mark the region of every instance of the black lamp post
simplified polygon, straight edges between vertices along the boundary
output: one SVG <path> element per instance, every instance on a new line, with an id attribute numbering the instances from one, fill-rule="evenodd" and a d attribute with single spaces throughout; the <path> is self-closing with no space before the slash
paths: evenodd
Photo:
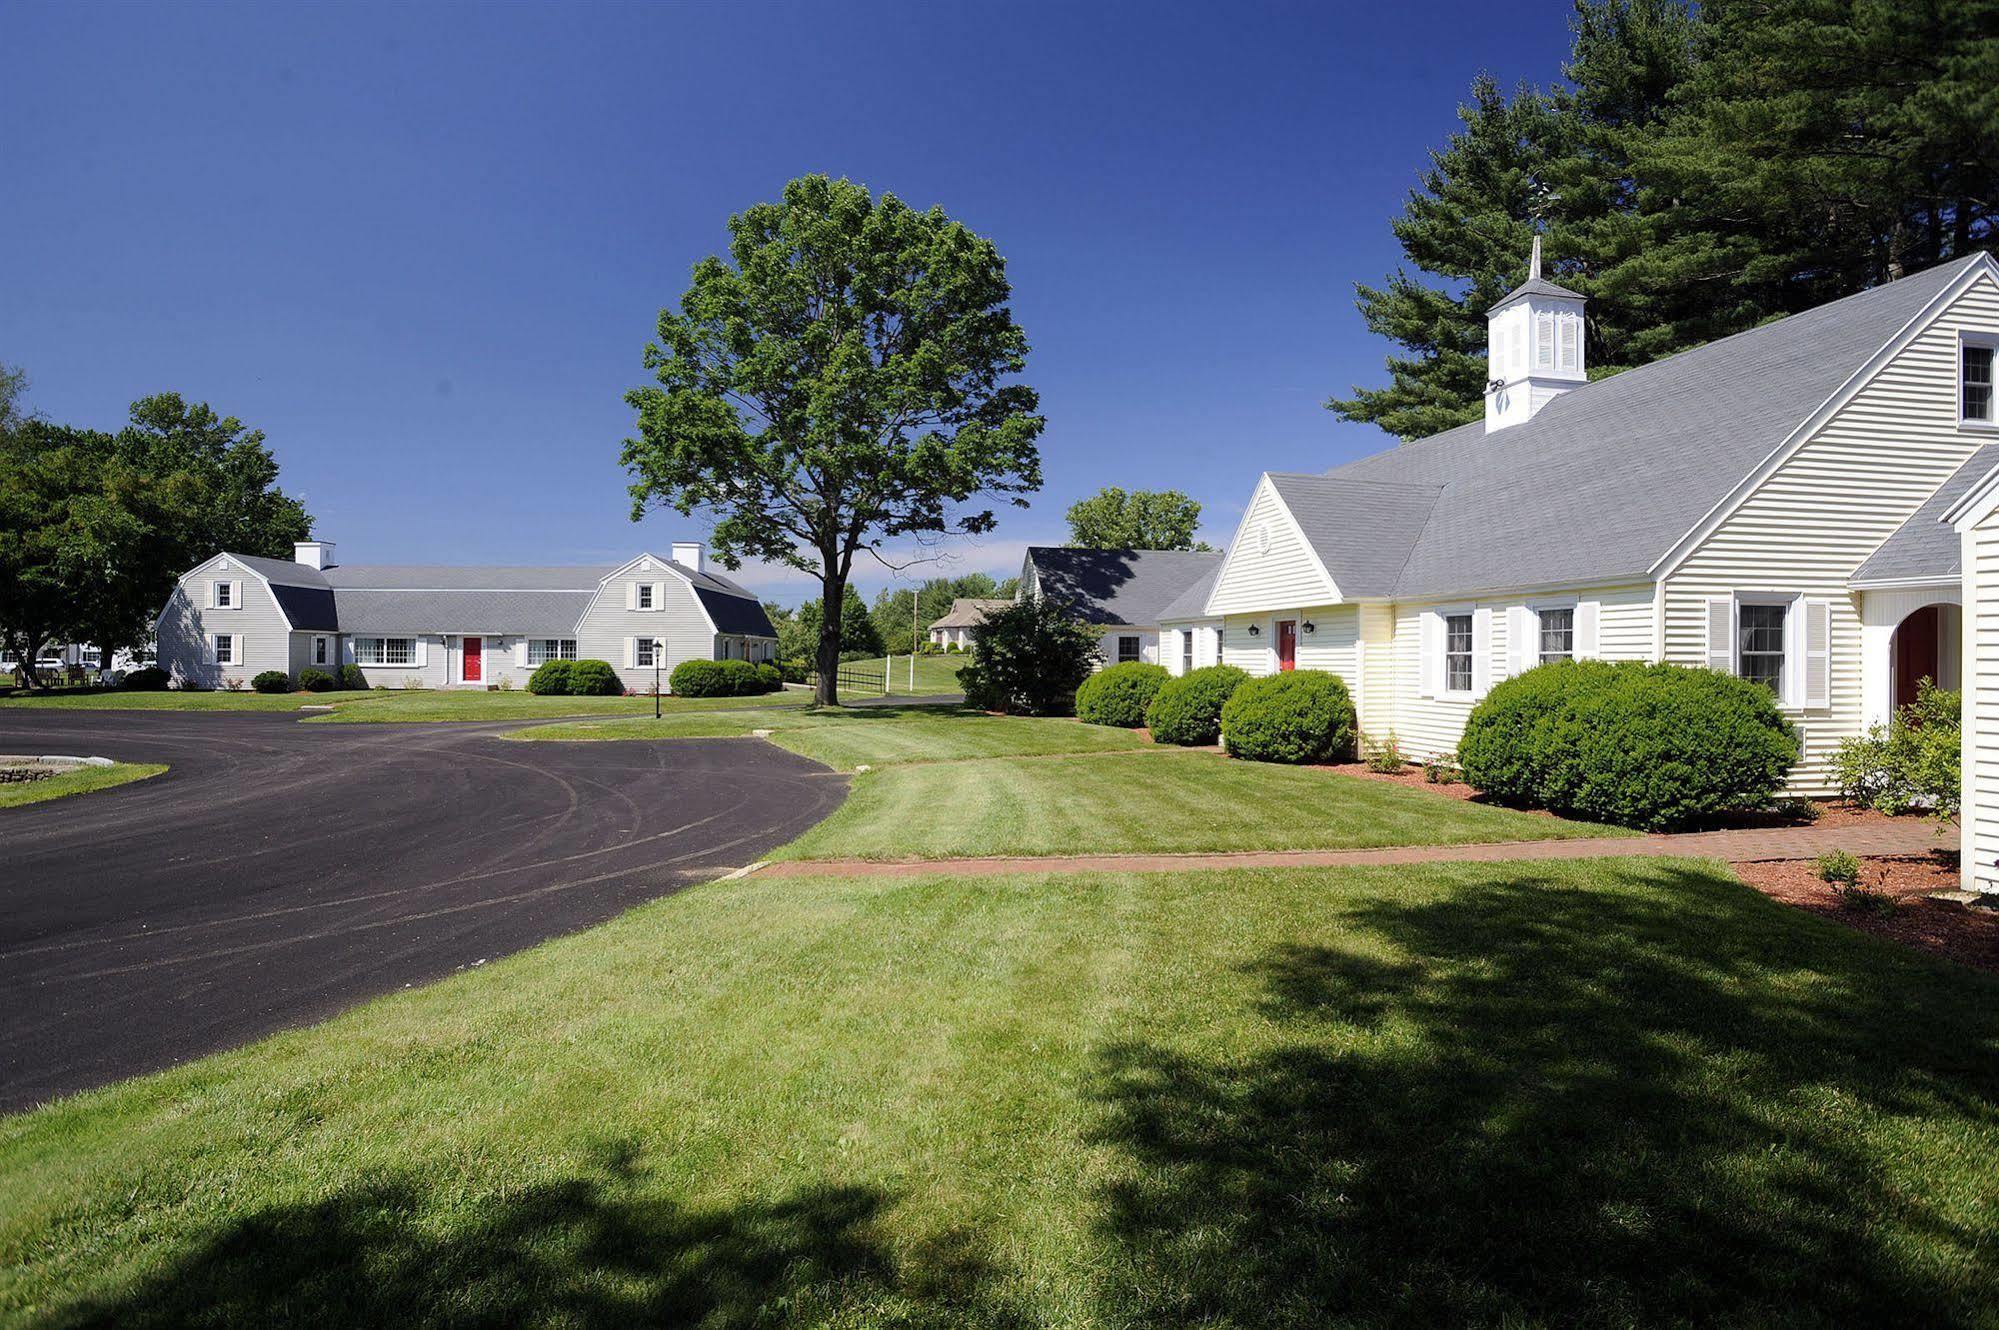
<path id="1" fill-rule="evenodd" d="M 661 659 L 664 645 L 662 640 L 655 638 L 651 643 L 655 664 L 655 686 L 654 690 L 655 706 L 655 720 L 661 719 L 660 680 Z"/>

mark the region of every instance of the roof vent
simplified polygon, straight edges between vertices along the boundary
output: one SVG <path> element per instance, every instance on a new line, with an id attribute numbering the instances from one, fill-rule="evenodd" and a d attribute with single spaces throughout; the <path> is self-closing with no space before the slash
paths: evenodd
<path id="1" fill-rule="evenodd" d="M 697 573 L 704 571 L 704 546 L 698 542 L 674 542 L 671 547 L 671 558 L 674 563 Z"/>
<path id="2" fill-rule="evenodd" d="M 295 543 L 294 562 L 318 570 L 334 566 L 334 543 L 327 541 L 306 541 Z"/>

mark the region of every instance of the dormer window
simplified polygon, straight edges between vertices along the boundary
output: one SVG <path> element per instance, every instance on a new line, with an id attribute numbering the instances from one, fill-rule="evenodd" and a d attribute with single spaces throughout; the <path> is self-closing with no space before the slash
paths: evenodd
<path id="1" fill-rule="evenodd" d="M 1960 345 L 1960 419 L 1967 424 L 1991 425 L 1996 424 L 1994 390 L 1995 351 L 1999 351 L 1999 339 L 1975 340 L 1967 337 Z"/>

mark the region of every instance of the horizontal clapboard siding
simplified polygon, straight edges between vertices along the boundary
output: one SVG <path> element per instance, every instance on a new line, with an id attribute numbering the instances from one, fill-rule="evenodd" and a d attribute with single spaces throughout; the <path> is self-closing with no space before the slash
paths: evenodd
<path id="1" fill-rule="evenodd" d="M 1832 601 L 1829 705 L 1789 711 L 1804 740 L 1804 754 L 1791 782 L 1793 793 L 1824 794 L 1834 789 L 1830 761 L 1840 741 L 1864 730 L 1861 619 L 1848 578 L 1980 445 L 1993 441 L 1991 433 L 1963 430 L 1958 423 L 1958 336 L 1963 331 L 1999 332 L 1999 286 L 1982 276 L 1939 315 L 1721 523 L 1667 579 L 1665 598 L 1665 659 L 1701 666 L 1707 662 L 1706 601 L 1744 591 L 1796 593 Z"/>
<path id="2" fill-rule="evenodd" d="M 1208 606 L 1208 613 L 1222 615 L 1266 612 L 1273 606 L 1320 603 L 1338 594 L 1320 568 L 1316 557 L 1297 529 L 1268 478 L 1260 481 L 1239 531 L 1219 573 Z"/>

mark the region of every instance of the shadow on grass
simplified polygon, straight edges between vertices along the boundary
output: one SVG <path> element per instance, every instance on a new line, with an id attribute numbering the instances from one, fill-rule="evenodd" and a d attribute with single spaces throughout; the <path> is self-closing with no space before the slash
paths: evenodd
<path id="1" fill-rule="evenodd" d="M 1559 881 L 1493 877 L 1423 902 L 1368 899 L 1345 915 L 1356 936 L 1384 941 L 1389 959 L 1325 945 L 1269 953 L 1249 972 L 1276 1041 L 1242 1057 L 1194 1058 L 1157 1044 L 1125 1043 L 1102 1058 L 1103 1142 L 1123 1161 L 1103 1195 L 1104 1302 L 1134 1323 L 1262 1325 L 1991 1324 L 1999 1312 L 1999 1058 L 1999 986 L 1967 973 L 1939 970 L 1786 913 L 1727 879 L 1693 867 L 1647 864 L 1648 891 L 1578 891 Z"/>
<path id="2" fill-rule="evenodd" d="M 616 1150 L 590 1176 L 528 1187 L 498 1198 L 458 1202 L 436 1183 L 396 1176 L 346 1190 L 322 1201 L 246 1214 L 151 1280 L 115 1299 L 84 1303 L 64 1324 L 115 1326 L 406 1326 L 735 1327 L 826 1322 L 908 1327 L 1026 1324 L 992 1288 L 993 1272 L 977 1240 L 961 1232 L 933 1238 L 913 1252 L 890 1254 L 875 1231 L 888 1199 L 869 1188 L 819 1187 L 776 1201 L 720 1208 L 687 1208 L 659 1196 L 626 1151 Z"/>

